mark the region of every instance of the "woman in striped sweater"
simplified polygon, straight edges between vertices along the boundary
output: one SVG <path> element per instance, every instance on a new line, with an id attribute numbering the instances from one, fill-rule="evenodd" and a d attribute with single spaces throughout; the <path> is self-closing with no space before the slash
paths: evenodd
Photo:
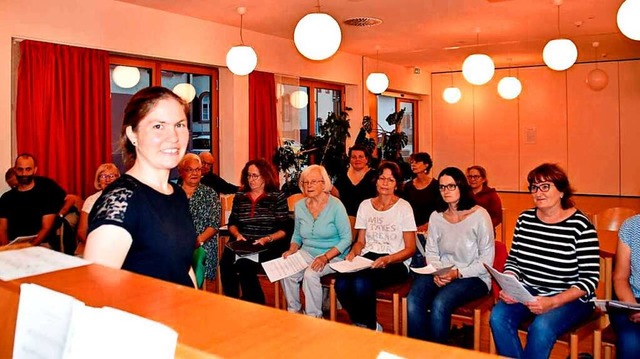
<path id="1" fill-rule="evenodd" d="M 536 207 L 525 211 L 517 219 L 511 250 L 505 266 L 505 273 L 516 276 L 535 298 L 531 302 L 519 303 L 502 291 L 498 302 L 492 311 L 490 321 L 498 353 L 504 356 L 519 358 L 548 358 L 557 338 L 573 326 L 589 317 L 593 310 L 592 298 L 599 279 L 599 247 L 597 235 L 594 227 L 583 213 L 575 208 L 571 197 L 573 193 L 566 173 L 556 164 L 541 164 L 528 174 L 529 189 Z M 530 318 L 534 318 L 528 329 L 527 345 L 523 348 L 517 333 L 520 323 Z"/>

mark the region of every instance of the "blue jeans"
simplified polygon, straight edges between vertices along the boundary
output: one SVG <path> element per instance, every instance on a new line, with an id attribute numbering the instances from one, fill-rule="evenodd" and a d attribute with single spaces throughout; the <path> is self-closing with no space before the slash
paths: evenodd
<path id="1" fill-rule="evenodd" d="M 609 318 L 616 336 L 616 357 L 619 359 L 624 359 L 637 357 L 640 352 L 640 324 L 631 322 L 628 318 L 630 312 L 622 311 L 609 311 Z M 640 302 L 640 297 L 635 299 Z"/>
<path id="2" fill-rule="evenodd" d="M 409 337 L 440 343 L 447 343 L 451 324 L 451 315 L 455 309 L 488 293 L 488 287 L 479 277 L 457 279 L 442 287 L 436 286 L 433 275 L 418 275 L 415 279 L 408 297 L 408 333 Z"/>
<path id="3" fill-rule="evenodd" d="M 590 316 L 594 308 L 592 303 L 583 303 L 578 299 L 540 315 L 535 315 L 524 305 L 520 303 L 512 304 L 507 304 L 503 301 L 499 301 L 492 310 L 490 318 L 490 325 L 498 354 L 504 356 L 516 358 L 548 358 L 557 338 L 566 332 L 572 327 Z M 520 323 L 534 316 L 533 321 L 528 328 L 526 345 L 524 349 L 518 337 L 518 328 Z"/>

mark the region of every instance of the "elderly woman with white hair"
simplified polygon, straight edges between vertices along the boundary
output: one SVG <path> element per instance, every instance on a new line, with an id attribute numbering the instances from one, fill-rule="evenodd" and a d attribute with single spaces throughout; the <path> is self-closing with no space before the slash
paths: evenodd
<path id="1" fill-rule="evenodd" d="M 219 195 L 211 188 L 201 183 L 202 160 L 196 155 L 192 153 L 188 153 L 181 160 L 178 165 L 178 171 L 182 182 L 181 187 L 185 192 L 189 201 L 189 209 L 197 234 L 195 246 L 202 246 L 206 253 L 204 265 L 205 267 L 205 279 L 211 280 L 215 279 L 218 260 L 218 251 L 217 236 L 220 223 L 221 209 L 221 205 Z"/>
<path id="2" fill-rule="evenodd" d="M 94 204 L 103 192 L 101 191 L 118 178 L 121 174 L 115 164 L 111 163 L 103 163 L 96 170 L 94 182 L 94 186 L 98 191 L 87 198 L 82 206 L 76 234 L 79 245 L 76 249 L 76 254 L 81 255 L 84 251 L 84 244 L 86 243 L 88 227 L 88 218 Z"/>
<path id="3" fill-rule="evenodd" d="M 300 177 L 299 186 L 305 196 L 304 200 L 298 201 L 294 209 L 295 217 L 294 231 L 289 250 L 283 254 L 284 259 L 298 251 L 309 266 L 305 269 L 288 277 L 283 279 L 288 311 L 293 312 L 301 312 L 300 292 L 299 288 L 301 281 L 305 299 L 305 314 L 315 317 L 322 317 L 322 287 L 320 281 L 321 277 L 334 272 L 327 263 L 343 260 L 347 250 L 351 244 L 351 228 L 345 207 L 340 200 L 329 194 L 332 186 L 330 179 L 324 167 L 317 165 L 311 165 L 304 170 Z"/>

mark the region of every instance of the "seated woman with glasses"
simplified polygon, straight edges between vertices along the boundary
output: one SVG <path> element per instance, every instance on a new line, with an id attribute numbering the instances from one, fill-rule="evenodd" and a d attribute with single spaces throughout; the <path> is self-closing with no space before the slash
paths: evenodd
<path id="1" fill-rule="evenodd" d="M 636 215 L 627 219 L 620 228 L 618 245 L 616 250 L 615 267 L 613 278 L 614 289 L 618 300 L 628 303 L 636 304 L 640 303 L 640 253 L 640 215 Z M 635 358 L 640 352 L 640 313 L 625 311 L 609 311 L 609 317 L 616 336 L 616 358 Z"/>
<path id="2" fill-rule="evenodd" d="M 486 209 L 490 215 L 493 226 L 495 228 L 502 223 L 502 203 L 495 189 L 488 186 L 487 173 L 484 167 L 476 165 L 467 168 L 467 178 L 470 186 L 473 192 L 474 198 L 477 204 Z"/>
<path id="3" fill-rule="evenodd" d="M 411 205 L 405 200 L 398 197 L 402 189 L 402 174 L 398 165 L 392 162 L 382 162 L 378 168 L 376 186 L 378 196 L 363 201 L 359 207 L 356 218 L 357 240 L 346 257 L 348 261 L 357 256 L 362 256 L 373 261 L 371 268 L 351 273 L 339 274 L 336 280 L 335 287 L 338 298 L 355 325 L 382 331 L 381 325 L 377 323 L 376 308 L 376 290 L 404 281 L 409 277 L 409 262 L 416 249 L 416 226 Z"/>
<path id="4" fill-rule="evenodd" d="M 459 168 L 449 167 L 441 171 L 438 177 L 440 194 L 436 206 L 436 210 L 430 217 L 425 249 L 425 256 L 427 263 L 437 268 L 451 267 L 446 273 L 438 275 L 418 275 L 415 279 L 408 297 L 408 333 L 410 337 L 444 344 L 448 342 L 451 322 L 451 314 L 459 307 L 485 295 L 490 291 L 491 279 L 483 264 L 493 265 L 495 250 L 493 228 L 488 212 L 476 204 L 470 187 L 463 172 Z"/>
<path id="5" fill-rule="evenodd" d="M 242 171 L 240 191 L 234 196 L 232 208 L 228 223 L 230 241 L 247 241 L 253 244 L 267 249 L 259 253 L 258 263 L 249 257 L 239 257 L 230 248 L 225 248 L 220 263 L 221 281 L 224 294 L 234 298 L 240 298 L 240 287 L 242 291 L 242 300 L 261 304 L 265 304 L 265 298 L 257 276 L 262 270 L 260 263 L 279 257 L 289 246 L 289 238 L 287 234 L 291 227 L 286 196 L 279 189 L 278 175 L 272 165 L 263 159 L 250 160 L 244 167 Z"/>
<path id="6" fill-rule="evenodd" d="M 548 358 L 557 338 L 574 326 L 590 316 L 594 308 L 592 299 L 599 280 L 599 244 L 595 228 L 581 211 L 576 209 L 571 198 L 574 193 L 566 174 L 557 164 L 544 163 L 528 173 L 527 180 L 535 207 L 523 212 L 517 219 L 511 249 L 506 262 L 504 274 L 514 275 L 535 298 L 531 302 L 519 303 L 503 291 L 500 292 L 500 299 L 491 312 L 490 323 L 498 353 L 503 356 L 522 358 Z M 518 327 L 523 321 L 533 319 L 528 328 L 526 344 L 524 348 L 518 337 Z"/>
<path id="7" fill-rule="evenodd" d="M 300 300 L 300 285 L 301 281 L 305 299 L 305 314 L 314 317 L 322 317 L 322 288 L 320 278 L 335 271 L 327 263 L 342 260 L 351 243 L 351 232 L 350 223 L 344 205 L 336 198 L 329 194 L 332 185 L 329 177 L 324 167 L 317 165 L 311 165 L 301 173 L 299 185 L 305 198 L 297 202 L 294 209 L 295 217 L 294 231 L 289 250 L 283 254 L 284 259 L 298 251 L 309 266 L 305 269 L 282 280 L 286 297 L 288 312 L 301 312 L 302 308 Z"/>
<path id="8" fill-rule="evenodd" d="M 111 163 L 104 163 L 97 168 L 94 181 L 94 187 L 99 191 L 86 198 L 82 207 L 77 229 L 77 237 L 78 245 L 76 249 L 76 255 L 82 255 L 84 251 L 84 246 L 86 242 L 88 229 L 89 215 L 93 206 L 102 193 L 102 190 L 118 178 L 121 174 L 115 164 Z"/>
<path id="9" fill-rule="evenodd" d="M 181 186 L 185 192 L 189 201 L 189 209 L 197 234 L 195 247 L 202 246 L 206 254 L 204 263 L 205 271 L 205 279 L 210 280 L 215 279 L 218 260 L 218 249 L 217 236 L 220 223 L 221 209 L 220 197 L 213 189 L 201 183 L 201 174 L 202 166 L 200 157 L 192 153 L 187 153 L 178 164 L 178 169 L 179 175 L 182 181 Z"/>

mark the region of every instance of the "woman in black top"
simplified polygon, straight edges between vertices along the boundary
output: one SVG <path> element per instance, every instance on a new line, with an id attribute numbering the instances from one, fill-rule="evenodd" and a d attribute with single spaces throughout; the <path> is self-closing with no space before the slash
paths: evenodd
<path id="1" fill-rule="evenodd" d="M 266 302 L 257 275 L 261 270 L 260 262 L 267 261 L 281 256 L 289 247 L 290 239 L 289 235 L 292 223 L 288 213 L 287 199 L 283 193 L 278 191 L 279 186 L 277 174 L 272 165 L 262 159 L 249 161 L 243 168 L 241 181 L 242 185 L 240 191 L 234 196 L 233 205 L 228 224 L 231 241 L 247 241 L 256 246 L 266 247 L 265 251 L 259 253 L 259 263 L 247 258 L 237 258 L 236 253 L 227 247 L 224 251 L 220 263 L 221 279 L 224 294 L 231 297 L 240 298 L 239 286 L 242 290 L 242 299 L 248 301 L 261 304 Z"/>
<path id="2" fill-rule="evenodd" d="M 364 200 L 376 196 L 376 192 L 375 181 L 377 177 L 375 170 L 368 167 L 371 158 L 366 147 L 359 145 L 355 145 L 349 149 L 350 165 L 346 172 L 338 176 L 335 181 L 332 189 L 331 194 L 339 198 L 345 207 L 348 215 L 348 216 L 356 217 L 360 203 Z"/>

